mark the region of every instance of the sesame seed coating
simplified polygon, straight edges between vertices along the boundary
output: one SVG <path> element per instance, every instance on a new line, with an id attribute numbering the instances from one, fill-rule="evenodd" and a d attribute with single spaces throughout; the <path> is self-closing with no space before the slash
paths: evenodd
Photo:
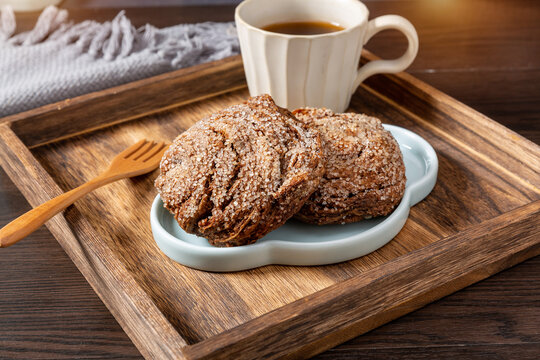
<path id="1" fill-rule="evenodd" d="M 165 206 L 175 217 L 181 227 L 186 231 L 206 238 L 213 246 L 224 247 L 244 245 L 252 243 L 283 224 L 296 213 L 317 187 L 324 171 L 321 140 L 317 132 L 311 130 L 286 110 L 277 106 L 267 94 L 248 99 L 244 104 L 235 105 L 204 118 L 176 138 L 161 160 L 160 173 L 155 184 Z"/>
<path id="2" fill-rule="evenodd" d="M 390 133 L 384 129 L 380 120 L 363 114 L 347 113 L 336 114 L 327 109 L 302 108 L 292 112 L 301 121 L 320 132 L 323 148 L 326 171 L 322 178 L 318 189 L 314 192 L 295 217 L 305 222 L 319 224 L 349 223 L 377 216 L 388 215 L 400 202 L 404 194 L 406 179 L 402 155 L 397 142 Z"/>

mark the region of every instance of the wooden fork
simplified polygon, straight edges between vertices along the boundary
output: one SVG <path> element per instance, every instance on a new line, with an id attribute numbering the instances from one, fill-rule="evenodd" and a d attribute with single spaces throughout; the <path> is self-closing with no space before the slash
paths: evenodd
<path id="1" fill-rule="evenodd" d="M 97 188 L 118 180 L 145 174 L 157 168 L 165 150 L 168 146 L 163 142 L 157 143 L 143 139 L 124 150 L 115 157 L 110 164 L 107 170 L 95 178 L 80 186 L 74 189 L 56 197 L 46 202 L 22 215 L 5 226 L 0 231 L 0 247 L 7 247 L 17 242 L 33 232 L 55 215 L 66 208 L 78 199 Z"/>

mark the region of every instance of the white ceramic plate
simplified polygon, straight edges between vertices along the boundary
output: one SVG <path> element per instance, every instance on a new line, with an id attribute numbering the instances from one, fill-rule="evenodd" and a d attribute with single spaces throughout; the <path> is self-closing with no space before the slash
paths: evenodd
<path id="1" fill-rule="evenodd" d="M 172 259 L 184 265 L 201 270 L 221 272 L 245 270 L 270 264 L 297 265 L 319 265 L 335 263 L 350 260 L 367 254 L 383 246 L 398 234 L 406 222 L 410 208 L 428 195 L 435 185 L 438 168 L 438 161 L 434 150 L 423 138 L 408 130 L 392 125 L 384 125 L 393 135 L 399 143 L 405 162 L 407 181 L 404 197 L 398 207 L 389 216 L 343 225 L 330 225 L 320 226 L 307 224 L 291 219 L 285 224 L 251 245 L 227 248 L 219 248 L 211 246 L 206 239 L 186 233 L 180 228 L 172 215 L 165 209 L 159 195 L 155 199 L 151 208 L 150 219 L 154 238 L 161 250 Z"/>

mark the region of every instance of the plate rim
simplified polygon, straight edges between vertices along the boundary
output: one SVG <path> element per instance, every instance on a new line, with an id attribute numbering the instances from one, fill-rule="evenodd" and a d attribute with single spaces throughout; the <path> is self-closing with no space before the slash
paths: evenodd
<path id="1" fill-rule="evenodd" d="M 167 256 L 183 265 L 206 271 L 239 271 L 272 264 L 279 265 L 324 265 L 354 259 L 365 255 L 383 246 L 394 238 L 400 232 L 409 216 L 410 208 L 423 199 L 430 193 L 436 182 L 438 167 L 438 159 L 435 151 L 431 145 L 418 134 L 402 127 L 394 125 L 382 124 L 385 128 L 393 133 L 398 132 L 414 140 L 423 153 L 422 157 L 425 161 L 426 171 L 423 176 L 405 189 L 404 195 L 398 207 L 380 223 L 365 231 L 342 238 L 312 242 L 292 242 L 284 240 L 270 240 L 237 247 L 225 247 L 201 246 L 182 239 L 175 236 L 165 229 L 161 222 L 163 216 L 173 216 L 164 208 L 159 194 L 154 198 L 150 212 L 150 219 L 153 236 L 158 246 Z M 314 261 L 280 261 L 280 254 L 285 251 L 293 252 L 304 251 L 311 252 L 311 256 L 322 248 L 326 251 L 336 251 L 353 245 L 368 247 L 369 251 L 344 257 L 337 261 L 323 261 L 319 258 Z M 373 235 L 390 226 L 394 226 L 393 231 L 388 232 L 393 235 L 385 240 L 372 239 Z M 254 256 L 249 263 L 258 263 L 254 266 L 241 261 L 240 256 Z M 368 246 L 373 243 L 379 245 L 372 249 Z M 227 264 L 214 264 L 217 259 Z M 171 254 L 171 248 L 175 248 L 175 253 Z"/>

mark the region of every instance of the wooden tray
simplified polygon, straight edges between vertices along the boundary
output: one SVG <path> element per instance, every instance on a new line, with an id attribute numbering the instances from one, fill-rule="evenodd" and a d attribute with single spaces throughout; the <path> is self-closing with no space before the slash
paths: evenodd
<path id="1" fill-rule="evenodd" d="M 336 265 L 313 267 L 270 266 L 238 273 L 208 273 L 184 267 L 170 260 L 159 251 L 152 238 L 149 222 L 149 208 L 154 195 L 153 182 L 156 174 L 119 182 L 97 190 L 47 223 L 48 227 L 145 357 L 149 358 L 230 359 L 288 357 L 305 357 L 316 354 L 473 283 L 540 253 L 540 147 L 407 74 L 374 76 L 358 89 L 351 102 L 351 110 L 378 116 L 385 122 L 405 127 L 427 139 L 437 151 L 440 163 L 438 182 L 430 196 L 411 209 L 410 217 L 401 233 L 386 246 L 365 257 Z M 35 206 L 97 175 L 117 152 L 141 137 L 170 140 L 203 116 L 248 97 L 240 57 L 233 57 L 218 62 L 197 66 L 53 104 L 0 120 L 0 164 L 31 204 Z"/>

